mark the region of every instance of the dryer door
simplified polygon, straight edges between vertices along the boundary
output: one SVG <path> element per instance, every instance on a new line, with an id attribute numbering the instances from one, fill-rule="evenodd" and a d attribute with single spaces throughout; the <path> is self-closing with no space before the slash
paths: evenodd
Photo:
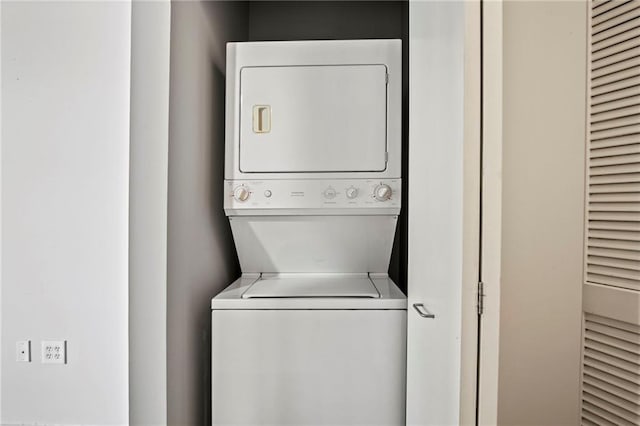
<path id="1" fill-rule="evenodd" d="M 325 172 L 382 171 L 386 169 L 387 119 L 387 69 L 385 65 L 337 65 L 333 66 L 296 66 L 246 67 L 241 70 L 240 169 L 244 173 Z"/>

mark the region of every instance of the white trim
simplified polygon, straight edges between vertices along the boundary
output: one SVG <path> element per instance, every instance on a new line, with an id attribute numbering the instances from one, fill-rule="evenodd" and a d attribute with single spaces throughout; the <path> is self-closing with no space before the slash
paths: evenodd
<path id="1" fill-rule="evenodd" d="M 131 73 L 131 94 L 129 220 L 129 419 L 131 425 L 167 424 L 167 229 L 169 89 L 171 3 L 167 0 L 152 2 L 134 0 L 132 4 Z"/>
<path id="2" fill-rule="evenodd" d="M 480 2 L 466 2 L 465 7 L 465 37 L 464 116 L 464 171 L 463 194 L 463 259 L 462 304 L 460 401 L 460 425 L 476 425 L 476 407 L 478 360 L 478 330 L 477 297 L 479 270 L 480 219 L 481 105 L 481 16 Z"/>
<path id="3" fill-rule="evenodd" d="M 484 283 L 485 295 L 484 305 L 485 309 L 481 324 L 480 344 L 478 425 L 496 425 L 498 420 L 498 394 L 500 307 L 502 213 L 502 129 L 503 107 L 503 4 L 502 0 L 483 1 L 483 147 L 482 240 L 482 279 Z"/>
<path id="4" fill-rule="evenodd" d="M 585 283 L 583 287 L 583 306 L 584 312 L 638 325 L 640 322 L 640 292 L 632 290 L 604 285 L 589 283 Z"/>

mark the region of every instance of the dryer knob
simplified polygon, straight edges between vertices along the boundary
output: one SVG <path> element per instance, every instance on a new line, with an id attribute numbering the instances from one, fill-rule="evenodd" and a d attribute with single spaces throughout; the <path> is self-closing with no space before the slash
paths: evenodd
<path id="1" fill-rule="evenodd" d="M 388 185 L 384 184 L 380 184 L 376 186 L 376 187 L 373 194 L 375 199 L 382 202 L 386 201 L 390 199 L 392 194 L 392 190 Z"/>
<path id="2" fill-rule="evenodd" d="M 242 202 L 246 201 L 249 197 L 250 193 L 249 189 L 245 186 L 239 186 L 234 189 L 234 191 L 233 195 L 236 200 Z"/>
<path id="3" fill-rule="evenodd" d="M 355 199 L 358 195 L 358 188 L 356 188 L 352 186 L 346 189 L 346 195 L 348 199 Z"/>

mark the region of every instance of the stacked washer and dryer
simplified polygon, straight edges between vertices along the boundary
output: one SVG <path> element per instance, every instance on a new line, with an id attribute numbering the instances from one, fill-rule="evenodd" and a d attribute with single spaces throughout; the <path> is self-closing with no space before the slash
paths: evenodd
<path id="1" fill-rule="evenodd" d="M 227 49 L 226 152 L 225 164 L 224 209 L 229 218 L 243 275 L 212 300 L 212 416 L 214 425 L 401 425 L 405 419 L 406 321 L 406 297 L 387 275 L 401 200 L 401 40 L 354 40 L 350 41 L 318 41 L 229 43 Z"/>

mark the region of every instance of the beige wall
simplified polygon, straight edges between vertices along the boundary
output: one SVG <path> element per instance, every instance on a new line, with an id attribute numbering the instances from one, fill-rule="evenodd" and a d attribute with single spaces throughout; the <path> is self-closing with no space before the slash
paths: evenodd
<path id="1" fill-rule="evenodd" d="M 583 221 L 585 125 L 586 31 L 586 4 L 582 2 L 536 2 L 508 1 L 503 4 L 502 163 L 502 216 L 498 398 L 497 417 L 500 425 L 548 425 L 579 424 L 579 408 Z"/>

